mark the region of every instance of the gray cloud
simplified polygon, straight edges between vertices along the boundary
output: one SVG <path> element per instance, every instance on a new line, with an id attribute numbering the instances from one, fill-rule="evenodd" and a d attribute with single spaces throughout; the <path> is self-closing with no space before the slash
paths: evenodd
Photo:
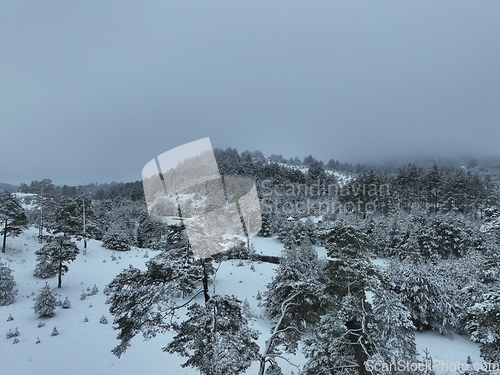
<path id="1" fill-rule="evenodd" d="M 464 153 L 499 154 L 500 123 L 500 3 L 492 1 L 346 2 L 267 2 L 164 2 L 50 3 L 1 2 L 0 8 L 0 181 L 19 183 L 48 177 L 60 183 L 127 181 L 140 179 L 142 167 L 154 156 L 187 142 L 209 136 L 215 147 L 232 147 L 300 157 L 310 154 L 325 160 L 332 158 L 345 162 L 368 162 L 385 158 L 420 154 L 445 155 Z"/>

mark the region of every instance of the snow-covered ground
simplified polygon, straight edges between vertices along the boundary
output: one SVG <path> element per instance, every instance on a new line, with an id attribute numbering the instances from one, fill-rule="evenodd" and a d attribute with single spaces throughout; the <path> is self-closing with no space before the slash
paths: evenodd
<path id="1" fill-rule="evenodd" d="M 118 359 L 110 352 L 118 343 L 116 336 L 117 332 L 112 327 L 112 318 L 105 303 L 104 287 L 113 277 L 130 264 L 143 269 L 147 259 L 144 255 L 154 256 L 154 251 L 134 248 L 127 252 L 114 252 L 101 247 L 100 241 L 90 241 L 86 255 L 80 254 L 74 262 L 69 264 L 69 272 L 63 277 L 61 290 L 56 288 L 57 282 L 56 278 L 44 280 L 33 277 L 32 273 L 36 263 L 34 252 L 42 246 L 37 242 L 37 229 L 31 228 L 18 238 L 8 238 L 7 253 L 0 255 L 0 262 L 7 263 L 13 270 L 19 293 L 13 304 L 0 307 L 0 356 L 0 374 L 26 375 L 31 374 L 73 374 L 77 375 L 102 374 L 110 375 L 139 374 L 197 374 L 197 370 L 179 367 L 186 359 L 166 353 L 161 350 L 172 338 L 172 332 L 144 342 L 140 336 L 132 340 L 132 346 Z M 259 343 L 262 347 L 270 332 L 270 322 L 263 317 L 264 310 L 259 307 L 256 299 L 257 291 L 264 292 L 274 273 L 276 265 L 254 262 L 254 272 L 245 260 L 242 267 L 238 260 L 224 262 L 218 270 L 215 284 L 218 293 L 233 294 L 242 300 L 247 299 L 258 317 L 253 324 L 261 333 Z M 433 332 L 417 333 L 417 345 L 420 352 L 427 348 L 434 359 L 449 363 L 464 362 L 469 354 L 474 361 L 480 362 L 478 346 L 462 336 L 446 337 Z M 33 311 L 34 298 L 46 281 L 51 285 L 62 301 L 67 295 L 72 305 L 70 309 L 57 308 L 55 317 L 40 320 Z M 252 241 L 258 253 L 270 255 L 281 255 L 282 245 L 276 238 L 255 237 Z M 100 293 L 80 301 L 81 292 L 92 287 L 96 284 Z M 8 330 L 17 328 L 20 332 L 19 343 L 13 345 L 13 340 L 5 337 Z M 284 374 L 297 373 L 295 368 L 285 363 L 281 363 Z M 299 364 L 304 362 L 303 356 L 299 353 L 292 361 Z M 258 370 L 257 362 L 246 373 L 255 374 Z M 102 314 L 107 317 L 109 324 L 99 324 Z M 320 257 L 325 255 L 325 248 L 317 247 Z M 58 330 L 59 336 L 50 336 L 55 325 Z M 44 321 L 45 326 L 38 328 L 39 321 Z M 115 262 L 110 258 L 113 254 L 118 258 Z M 10 313 L 14 321 L 6 321 Z M 89 321 L 83 322 L 86 315 Z M 36 344 L 37 336 L 41 342 Z"/>

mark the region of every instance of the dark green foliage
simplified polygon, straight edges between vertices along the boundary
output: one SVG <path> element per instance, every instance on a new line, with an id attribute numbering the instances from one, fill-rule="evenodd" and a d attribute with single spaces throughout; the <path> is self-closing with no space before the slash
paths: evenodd
<path id="1" fill-rule="evenodd" d="M 471 335 L 471 339 L 480 344 L 481 355 L 484 360 L 493 363 L 500 363 L 500 293 L 496 291 L 488 293 L 484 296 L 484 301 L 473 305 L 469 310 L 469 321 L 467 327 Z"/>
<path id="2" fill-rule="evenodd" d="M 118 357 L 122 355 L 130 344 L 130 340 L 141 331 L 145 338 L 152 338 L 158 333 L 164 332 L 170 328 L 169 318 L 180 308 L 177 304 L 182 305 L 178 298 L 189 297 L 199 287 L 204 277 L 203 268 L 200 261 L 196 261 L 183 250 L 175 250 L 165 251 L 148 261 L 146 271 L 141 271 L 131 266 L 116 276 L 106 289 L 108 294 L 107 303 L 111 304 L 109 312 L 116 317 L 114 321 L 119 331 L 118 337 L 120 344 L 112 351 Z M 207 265 L 207 273 L 211 274 L 212 270 Z M 201 294 L 200 290 L 195 294 Z"/>
<path id="3" fill-rule="evenodd" d="M 0 263 L 0 306 L 5 306 L 13 303 L 18 291 L 15 289 L 16 285 L 13 275 L 12 276 L 12 271 L 6 264 Z"/>
<path id="4" fill-rule="evenodd" d="M 265 297 L 266 310 L 274 325 L 280 324 L 279 329 L 287 329 L 274 340 L 273 345 L 284 344 L 287 351 L 294 352 L 297 348 L 298 341 L 309 326 L 318 322 L 320 317 L 331 303 L 330 299 L 324 292 L 325 286 L 322 271 L 322 266 L 317 257 L 317 253 L 308 241 L 299 246 L 294 245 L 289 249 L 285 248 L 282 254 L 281 260 L 275 276 L 269 285 Z M 283 303 L 293 296 L 293 300 L 288 301 L 286 313 L 283 317 Z"/>
<path id="5" fill-rule="evenodd" d="M 34 274 L 37 276 L 44 278 L 53 276 L 53 275 L 58 274 L 58 287 L 61 287 L 62 281 L 62 275 L 68 271 L 68 266 L 65 264 L 75 260 L 79 250 L 75 243 L 74 243 L 67 237 L 57 236 L 49 239 L 48 243 L 35 253 L 38 261 Z"/>
<path id="6" fill-rule="evenodd" d="M 36 298 L 35 303 L 33 308 L 38 317 L 52 317 L 57 306 L 57 298 L 53 295 L 49 285 L 47 284 L 42 288 L 40 292 Z"/>
<path id="7" fill-rule="evenodd" d="M 122 231 L 117 229 L 112 229 L 105 234 L 102 240 L 104 247 L 108 249 L 120 251 L 126 251 L 130 250 L 130 245 L 131 241 L 128 235 Z"/>
<path id="8" fill-rule="evenodd" d="M 233 296 L 225 296 L 213 295 L 204 306 L 194 303 L 188 307 L 187 320 L 181 323 L 173 323 L 172 328 L 177 334 L 163 350 L 172 353 L 176 353 L 189 359 L 181 367 L 195 367 L 201 374 L 212 375 L 241 374 L 259 357 L 259 348 L 255 341 L 258 337 L 258 332 L 249 328 L 247 319 L 242 313 L 241 302 Z"/>
<path id="9" fill-rule="evenodd" d="M 2 191 L 0 194 L 0 233 L 3 237 L 2 252 L 5 253 L 6 241 L 7 236 L 15 237 L 20 235 L 27 225 L 28 221 L 26 214 L 19 201 L 13 194 L 7 191 Z"/>

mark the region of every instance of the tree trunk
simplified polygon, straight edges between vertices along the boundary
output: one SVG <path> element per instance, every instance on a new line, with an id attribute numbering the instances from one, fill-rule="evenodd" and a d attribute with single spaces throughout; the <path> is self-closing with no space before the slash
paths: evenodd
<path id="1" fill-rule="evenodd" d="M 7 230 L 7 217 L 5 220 L 4 233 L 3 238 L 3 242 L 2 253 L 5 253 L 6 242 Z"/>
<path id="2" fill-rule="evenodd" d="M 61 288 L 62 282 L 62 260 L 59 260 L 59 265 L 58 282 L 58 288 Z"/>
<path id="3" fill-rule="evenodd" d="M 208 283 L 208 274 L 206 270 L 206 267 L 205 260 L 202 260 L 203 270 L 203 277 L 202 281 L 203 285 L 203 290 L 205 302 L 206 304 L 210 299 Z"/>

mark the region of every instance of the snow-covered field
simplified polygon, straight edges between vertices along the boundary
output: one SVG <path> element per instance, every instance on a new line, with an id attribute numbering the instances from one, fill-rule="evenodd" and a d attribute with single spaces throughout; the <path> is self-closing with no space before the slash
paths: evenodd
<path id="1" fill-rule="evenodd" d="M 101 247 L 100 241 L 89 241 L 86 255 L 80 254 L 74 262 L 69 264 L 69 272 L 63 277 L 61 290 L 56 288 L 57 282 L 56 277 L 44 280 L 31 276 L 36 263 L 34 252 L 41 247 L 37 239 L 37 230 L 31 227 L 18 238 L 9 238 L 7 252 L 0 255 L 0 262 L 7 263 L 12 268 L 19 292 L 14 304 L 0 307 L 0 360 L 0 374 L 26 375 L 31 374 L 73 374 L 77 375 L 100 374 L 112 375 L 137 374 L 197 374 L 197 370 L 179 367 L 186 359 L 162 352 L 161 348 L 171 340 L 172 334 L 161 335 L 149 341 L 143 341 L 141 337 L 136 337 L 127 352 L 118 359 L 110 352 L 118 343 L 112 324 L 113 317 L 109 313 L 102 291 L 115 275 L 131 264 L 142 269 L 147 259 L 143 255 L 154 256 L 155 251 L 133 248 L 127 252 L 114 252 Z M 273 275 L 276 265 L 265 263 L 254 263 L 254 272 L 245 260 L 242 267 L 238 261 L 227 261 L 221 265 L 217 273 L 215 286 L 218 293 L 233 294 L 242 300 L 247 299 L 258 317 L 253 324 L 261 333 L 259 340 L 261 347 L 269 336 L 270 324 L 263 316 L 264 310 L 258 307 L 258 302 L 255 297 L 259 291 L 264 292 Z M 478 346 L 463 336 L 446 337 L 433 332 L 417 333 L 417 346 L 421 353 L 427 348 L 434 359 L 449 363 L 464 362 L 469 354 L 475 362 L 480 362 Z M 55 317 L 40 320 L 33 311 L 34 298 L 46 280 L 63 301 L 67 296 L 72 304 L 70 309 L 57 308 Z M 276 238 L 254 237 L 253 242 L 257 252 L 269 255 L 281 255 L 282 245 Z M 80 296 L 87 288 L 91 288 L 96 284 L 100 292 L 81 301 Z M 19 343 L 13 345 L 13 340 L 5 337 L 9 329 L 13 330 L 17 327 L 19 331 Z M 285 363 L 280 363 L 285 374 L 298 371 Z M 258 372 L 258 364 L 254 363 L 247 373 L 254 374 Z M 299 354 L 291 361 L 299 364 L 304 362 L 303 356 Z M 107 317 L 109 324 L 99 324 L 102 314 Z M 52 329 L 56 326 L 59 336 L 51 336 Z M 319 256 L 325 256 L 324 248 L 318 247 Z M 45 323 L 44 327 L 37 328 L 40 321 Z M 14 321 L 6 321 L 10 313 Z M 113 254 L 118 258 L 115 262 L 111 258 Z M 83 322 L 86 315 L 89 322 Z M 37 337 L 41 342 L 36 345 Z"/>

